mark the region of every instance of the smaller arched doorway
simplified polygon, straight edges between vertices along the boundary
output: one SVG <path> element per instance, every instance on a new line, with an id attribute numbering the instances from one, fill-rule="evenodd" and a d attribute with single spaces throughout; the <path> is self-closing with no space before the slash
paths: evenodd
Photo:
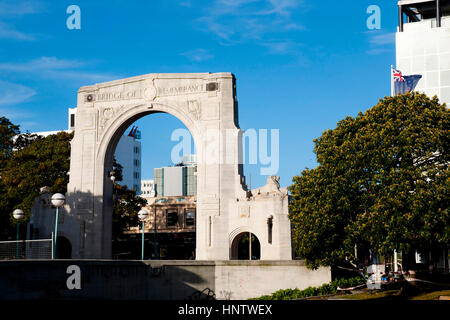
<path id="1" fill-rule="evenodd" d="M 72 257 L 72 246 L 70 242 L 66 237 L 62 236 L 58 236 L 57 239 L 56 254 L 56 258 L 59 259 L 71 259 Z"/>
<path id="2" fill-rule="evenodd" d="M 256 235 L 250 232 L 242 232 L 236 236 L 233 240 L 231 247 L 231 260 L 259 260 L 260 258 L 261 251 L 259 239 L 256 236 Z"/>

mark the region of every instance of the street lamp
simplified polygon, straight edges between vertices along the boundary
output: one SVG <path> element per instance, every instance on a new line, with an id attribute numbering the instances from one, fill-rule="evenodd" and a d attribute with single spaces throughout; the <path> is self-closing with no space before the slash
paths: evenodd
<path id="1" fill-rule="evenodd" d="M 52 254 L 52 259 L 56 258 L 55 257 L 56 248 L 57 240 L 57 232 L 59 217 L 59 211 L 58 209 L 63 206 L 65 201 L 65 197 L 64 195 L 60 193 L 56 193 L 51 197 L 51 201 L 52 205 L 56 208 L 55 229 L 54 234 L 54 244 Z"/>
<path id="2" fill-rule="evenodd" d="M 115 179 L 116 181 L 115 173 L 114 171 L 110 171 L 109 174 L 111 182 L 112 180 L 113 188 L 113 197 L 112 195 L 113 203 L 113 214 L 114 212 L 114 204 L 116 200 L 117 202 L 117 199 L 114 199 L 115 187 Z"/>
<path id="3" fill-rule="evenodd" d="M 24 211 L 20 209 L 15 209 L 13 212 L 13 216 L 14 218 L 17 222 L 17 234 L 16 241 L 17 239 L 16 246 L 16 259 L 18 258 L 19 254 L 19 229 L 20 219 L 21 221 L 24 217 Z"/>
<path id="4" fill-rule="evenodd" d="M 148 217 L 149 213 L 147 210 L 143 209 L 141 209 L 138 213 L 138 217 L 141 222 L 142 220 L 142 241 L 141 256 L 141 260 L 144 260 L 144 244 L 145 226 L 145 219 Z"/>
<path id="5" fill-rule="evenodd" d="M 114 197 L 115 192 L 116 194 L 115 186 L 115 182 L 116 178 L 114 174 L 116 173 L 113 171 L 112 171 L 109 173 L 110 177 L 111 182 L 112 180 L 113 188 L 113 193 L 112 197 L 113 203 L 113 216 L 114 214 L 114 206 L 117 201 L 118 201 L 118 196 Z"/>

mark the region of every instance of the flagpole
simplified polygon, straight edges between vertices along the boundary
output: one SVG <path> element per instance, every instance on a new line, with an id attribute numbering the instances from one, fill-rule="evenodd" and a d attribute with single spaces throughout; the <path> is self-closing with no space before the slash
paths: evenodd
<path id="1" fill-rule="evenodd" d="M 393 65 L 391 65 L 390 77 L 391 81 L 391 96 L 394 96 L 394 90 L 393 75 Z"/>

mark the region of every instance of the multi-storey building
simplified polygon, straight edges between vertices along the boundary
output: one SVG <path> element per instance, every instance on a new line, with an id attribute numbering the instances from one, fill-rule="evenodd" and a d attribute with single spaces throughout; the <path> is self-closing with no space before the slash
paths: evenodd
<path id="1" fill-rule="evenodd" d="M 402 0 L 398 1 L 399 15 L 399 22 L 398 31 L 396 34 L 396 59 L 397 69 L 401 70 L 403 74 L 407 75 L 412 74 L 419 74 L 423 76 L 419 82 L 415 90 L 426 94 L 430 97 L 437 95 L 441 102 L 450 103 L 450 0 Z"/>
<path id="2" fill-rule="evenodd" d="M 166 197 L 145 197 L 147 204 L 145 208 L 149 213 L 149 217 L 145 222 L 145 258 L 148 259 L 154 258 L 159 259 L 194 259 L 195 255 L 196 196 L 168 196 Z M 131 251 L 136 258 L 140 248 L 142 229 L 136 227 L 129 230 L 128 237 L 128 250 L 121 249 L 124 252 Z M 121 247 L 116 247 L 119 252 Z"/>
<path id="3" fill-rule="evenodd" d="M 154 180 L 141 180 L 141 197 L 147 200 L 146 210 L 150 213 L 145 223 L 145 257 L 161 259 L 193 259 L 195 255 L 196 205 L 196 171 L 197 165 L 195 155 L 184 156 L 179 166 L 154 168 Z M 136 227 L 131 229 L 125 237 L 127 241 L 115 241 L 114 250 L 117 257 L 130 258 L 137 258 L 139 253 L 138 249 L 140 245 L 142 229 Z"/>
<path id="4" fill-rule="evenodd" d="M 132 130 L 128 135 L 123 135 L 119 141 L 116 148 L 114 156 L 115 156 L 117 162 L 123 167 L 122 171 L 123 179 L 120 183 L 122 185 L 126 185 L 130 189 L 135 189 L 137 194 L 141 194 L 141 149 L 140 134 L 138 130 L 135 135 Z"/>
<path id="5" fill-rule="evenodd" d="M 156 196 L 155 189 L 155 185 L 154 180 L 150 180 L 146 179 L 147 180 L 141 180 L 141 196 L 144 197 L 154 197 Z"/>
<path id="6" fill-rule="evenodd" d="M 399 22 L 396 37 L 396 60 L 397 68 L 405 75 L 419 74 L 423 77 L 416 86 L 415 91 L 422 92 L 431 97 L 437 95 L 441 103 L 450 104 L 450 0 L 402 0 L 398 2 Z M 431 266 L 447 270 L 450 263 L 448 248 L 432 248 L 427 252 L 414 252 L 413 254 L 403 255 L 403 267 L 416 264 L 425 268 Z"/>
<path id="7" fill-rule="evenodd" d="M 195 157 L 195 155 L 184 156 L 182 163 L 172 167 L 163 167 L 154 169 L 154 181 L 155 191 L 157 196 L 187 196 L 196 195 L 197 191 L 197 167 Z"/>

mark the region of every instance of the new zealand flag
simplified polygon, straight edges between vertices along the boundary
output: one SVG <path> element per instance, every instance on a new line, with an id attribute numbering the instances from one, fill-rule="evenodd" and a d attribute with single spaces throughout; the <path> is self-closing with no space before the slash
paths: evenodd
<path id="1" fill-rule="evenodd" d="M 422 75 L 417 75 L 403 76 L 401 72 L 401 71 L 393 69 L 392 70 L 393 92 L 394 95 L 399 94 L 403 94 L 414 90 L 419 81 L 422 77 Z"/>

